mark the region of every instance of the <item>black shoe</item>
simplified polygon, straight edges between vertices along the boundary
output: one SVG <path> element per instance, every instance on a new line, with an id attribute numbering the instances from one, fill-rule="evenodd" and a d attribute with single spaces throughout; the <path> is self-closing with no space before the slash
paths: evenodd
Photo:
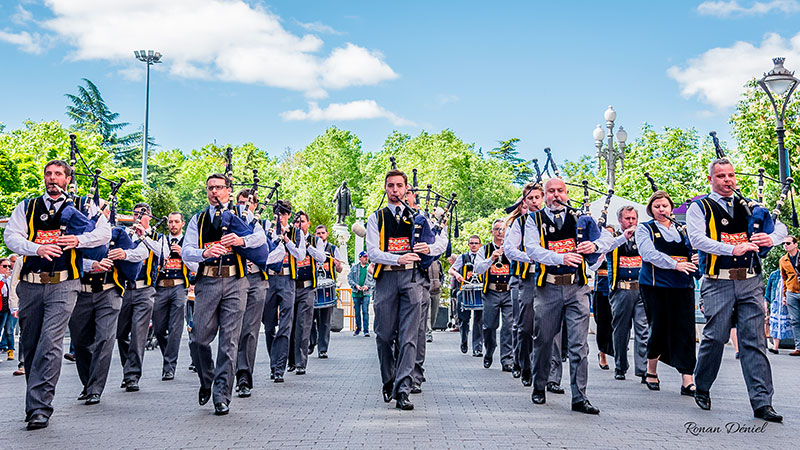
<path id="1" fill-rule="evenodd" d="M 251 396 L 251 390 L 248 386 L 244 385 L 240 385 L 238 391 L 238 397 L 242 398 L 246 398 Z"/>
<path id="2" fill-rule="evenodd" d="M 601 361 L 600 355 L 602 354 L 598 353 L 598 361 L 599 367 L 603 370 L 609 370 L 609 365 L 607 364 L 603 364 L 599 361 Z M 562 361 L 566 361 L 564 360 L 562 359 Z"/>
<path id="3" fill-rule="evenodd" d="M 480 351 L 477 351 L 473 350 L 473 357 L 482 357 L 483 355 L 484 354 Z"/>
<path id="4" fill-rule="evenodd" d="M 192 372 L 196 372 L 196 368 L 194 364 L 190 364 L 188 368 L 188 370 Z"/>
<path id="5" fill-rule="evenodd" d="M 711 410 L 711 401 L 709 392 L 703 392 L 699 390 L 695 390 L 694 396 L 696 404 L 703 410 Z"/>
<path id="6" fill-rule="evenodd" d="M 370 336 L 369 332 L 365 332 L 364 335 L 364 337 L 368 337 L 366 338 L 370 337 Z"/>
<path id="7" fill-rule="evenodd" d="M 383 385 L 382 389 L 382 393 L 384 401 L 384 402 L 388 403 L 392 400 L 393 396 L 393 387 L 394 383 L 395 382 L 391 381 Z"/>
<path id="8" fill-rule="evenodd" d="M 468 345 L 466 343 L 462 343 L 460 347 L 461 352 L 464 354 L 466 354 L 468 350 Z"/>
<path id="9" fill-rule="evenodd" d="M 658 391 L 660 390 L 660 382 L 658 379 L 656 374 L 649 374 L 649 373 L 645 375 L 644 382 L 649 390 Z M 655 382 L 651 382 L 647 381 L 647 378 L 655 378 L 656 380 Z"/>
<path id="10" fill-rule="evenodd" d="M 516 379 L 521 377 L 521 371 L 519 367 L 517 366 L 516 366 L 512 368 L 512 377 Z"/>
<path id="11" fill-rule="evenodd" d="M 767 350 L 771 353 L 775 354 L 779 354 L 779 350 L 773 349 L 775 348 L 768 347 Z"/>
<path id="12" fill-rule="evenodd" d="M 757 408 L 754 412 L 754 417 L 767 421 L 771 422 L 780 423 L 782 422 L 783 417 L 776 412 L 771 405 L 768 405 Z"/>
<path id="13" fill-rule="evenodd" d="M 412 394 L 418 394 L 422 392 L 421 386 L 419 384 L 413 383 L 410 392 Z"/>
<path id="14" fill-rule="evenodd" d="M 165 372 L 162 376 L 162 381 L 169 381 L 174 380 L 174 376 L 175 377 L 173 372 Z"/>
<path id="15" fill-rule="evenodd" d="M 120 388 L 124 389 L 127 385 L 127 380 L 123 379 L 121 383 Z"/>
<path id="16" fill-rule="evenodd" d="M 549 392 L 556 394 L 564 394 L 564 389 L 558 384 L 554 382 L 548 382 L 546 386 L 546 390 Z"/>
<path id="17" fill-rule="evenodd" d="M 484 368 L 488 368 L 487 369 L 491 367 L 492 363 L 493 362 L 491 357 L 487 356 L 483 358 L 483 364 Z"/>
<path id="18" fill-rule="evenodd" d="M 328 357 L 327 352 L 324 351 L 320 351 L 318 355 L 319 358 L 322 359 L 327 359 Z"/>
<path id="19" fill-rule="evenodd" d="M 211 396 L 211 389 L 206 389 L 200 388 L 198 395 L 198 401 L 201 406 L 206 404 L 209 400 Z"/>
<path id="20" fill-rule="evenodd" d="M 89 396 L 85 390 L 85 388 L 77 398 L 78 401 L 82 401 L 86 400 Z"/>
<path id="21" fill-rule="evenodd" d="M 695 390 L 691 388 L 696 386 L 692 382 L 690 385 L 686 386 L 681 386 L 680 390 L 680 394 L 686 396 L 694 396 L 695 394 Z"/>
<path id="22" fill-rule="evenodd" d="M 297 367 L 295 373 L 297 375 L 304 375 L 306 374 L 306 370 L 305 367 Z"/>
<path id="23" fill-rule="evenodd" d="M 360 330 L 356 330 L 355 332 L 354 330 L 353 336 L 358 336 L 360 334 Z"/>
<path id="24" fill-rule="evenodd" d="M 140 389 L 138 385 L 138 381 L 136 380 L 127 380 L 125 388 L 126 392 L 138 392 Z"/>
<path id="25" fill-rule="evenodd" d="M 501 371 L 504 372 L 513 372 L 513 368 L 511 364 L 504 364 L 503 366 L 502 364 Z"/>
<path id="26" fill-rule="evenodd" d="M 27 430 L 32 430 L 46 428 L 49 422 L 49 418 L 43 414 L 34 414 L 29 418 L 27 425 Z"/>
<path id="27" fill-rule="evenodd" d="M 229 408 L 227 403 L 224 402 L 214 403 L 215 412 L 213 413 L 216 415 L 227 415 L 229 412 Z"/>
<path id="28" fill-rule="evenodd" d="M 64 359 L 65 359 L 72 362 L 75 362 L 76 360 L 74 353 L 66 353 L 63 355 Z"/>
<path id="29" fill-rule="evenodd" d="M 284 382 L 284 378 L 282 374 L 275 374 L 273 379 L 274 383 L 282 383 Z"/>
<path id="30" fill-rule="evenodd" d="M 600 410 L 592 405 L 587 399 L 582 402 L 574 403 L 572 405 L 572 411 L 580 412 L 586 414 L 590 414 L 594 415 L 599 414 Z"/>
<path id="31" fill-rule="evenodd" d="M 617 380 L 625 380 L 626 378 L 625 373 L 621 371 L 615 371 L 615 376 L 613 377 Z"/>
<path id="32" fill-rule="evenodd" d="M 739 352 L 735 352 L 735 359 L 738 359 L 736 360 L 740 359 Z"/>
<path id="33" fill-rule="evenodd" d="M 290 364 L 287 368 L 287 372 L 291 372 L 295 371 L 296 367 L 297 366 L 291 365 Z"/>
<path id="34" fill-rule="evenodd" d="M 413 410 L 414 406 L 412 402 L 408 398 L 408 394 L 404 393 L 399 393 L 396 402 L 396 408 L 403 410 Z"/>
<path id="35" fill-rule="evenodd" d="M 309 352 L 309 354 L 313 354 L 315 346 L 314 345 L 310 345 L 309 348 L 308 354 Z"/>
<path id="36" fill-rule="evenodd" d="M 545 391 L 537 391 L 534 389 L 532 393 L 531 399 L 534 404 L 541 405 L 546 403 L 546 396 Z"/>
<path id="37" fill-rule="evenodd" d="M 433 340 L 432 336 L 427 336 L 426 339 L 426 343 L 432 343 L 433 341 Z"/>
<path id="38" fill-rule="evenodd" d="M 100 403 L 100 394 L 92 394 L 87 397 L 87 398 L 85 402 L 85 405 L 94 405 Z"/>
<path id="39" fill-rule="evenodd" d="M 524 370 L 526 371 L 522 371 L 521 378 L 522 385 L 526 387 L 530 387 L 532 384 L 532 376 L 530 370 Z"/>

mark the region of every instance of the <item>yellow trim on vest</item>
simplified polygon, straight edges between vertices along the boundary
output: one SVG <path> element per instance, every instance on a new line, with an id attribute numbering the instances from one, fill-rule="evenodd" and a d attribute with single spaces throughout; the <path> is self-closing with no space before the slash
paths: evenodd
<path id="1" fill-rule="evenodd" d="M 123 284 L 119 280 L 119 276 L 118 274 L 119 272 L 116 266 L 114 266 L 112 274 L 112 279 L 114 280 L 114 284 L 121 289 L 121 296 L 124 296 L 125 292 L 125 288 Z"/>
<path id="2" fill-rule="evenodd" d="M 616 284 L 616 280 L 618 275 L 619 259 L 619 247 L 612 251 L 612 272 L 613 274 L 610 286 L 611 290 Z"/>
<path id="3" fill-rule="evenodd" d="M 379 248 L 381 251 L 385 251 L 385 245 L 384 241 L 385 235 L 384 236 L 383 217 L 383 210 L 380 210 L 377 215 L 379 232 Z M 383 264 L 377 262 L 375 268 L 373 275 L 373 279 L 377 279 L 382 270 Z"/>
<path id="4" fill-rule="evenodd" d="M 546 248 L 545 243 L 544 236 L 542 232 L 543 228 L 543 221 L 541 215 L 541 210 L 536 212 L 538 219 L 538 228 L 540 239 L 540 244 L 542 248 Z M 540 274 L 537 280 L 537 286 L 541 287 L 544 285 L 544 281 L 546 276 L 546 266 L 542 263 L 540 263 Z"/>
<path id="5" fill-rule="evenodd" d="M 152 250 L 149 253 L 147 260 L 146 267 L 146 280 L 148 285 L 152 285 L 152 277 L 151 275 L 153 262 L 154 258 L 154 254 Z"/>
<path id="6" fill-rule="evenodd" d="M 204 212 L 200 214 L 198 226 L 198 238 L 199 244 L 198 246 L 200 250 L 203 250 L 203 239 L 202 235 L 203 229 L 203 224 L 207 214 L 204 210 Z"/>
<path id="7" fill-rule="evenodd" d="M 718 242 L 719 238 L 718 233 L 716 227 L 715 219 L 714 215 L 713 210 L 708 202 L 707 198 L 700 201 L 705 204 L 705 208 L 707 212 L 708 217 L 709 229 L 709 238 Z M 707 269 L 707 273 L 711 275 L 716 275 L 718 271 L 716 267 L 718 256 L 710 253 L 709 263 Z"/>
<path id="8" fill-rule="evenodd" d="M 182 270 L 182 272 L 185 284 L 185 288 L 189 286 L 188 269 L 185 264 L 181 264 L 183 265 Z"/>
<path id="9" fill-rule="evenodd" d="M 76 263 L 77 261 L 77 252 L 75 249 L 71 249 L 70 264 L 72 268 L 73 277 L 75 278 L 79 278 L 80 273 Z"/>
<path id="10" fill-rule="evenodd" d="M 35 210 L 36 201 L 38 201 L 38 198 L 35 198 L 30 204 L 28 214 L 27 212 L 28 217 L 28 221 L 29 233 L 28 240 L 32 242 L 34 241 L 35 233 L 33 222 L 33 213 Z"/>

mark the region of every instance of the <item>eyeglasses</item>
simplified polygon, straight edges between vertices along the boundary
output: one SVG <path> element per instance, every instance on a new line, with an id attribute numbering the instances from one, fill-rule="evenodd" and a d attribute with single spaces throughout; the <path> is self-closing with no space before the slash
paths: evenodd
<path id="1" fill-rule="evenodd" d="M 469 242 L 468 245 L 480 245 L 480 242 Z"/>
<path id="2" fill-rule="evenodd" d="M 228 187 L 224 185 L 213 185 L 211 186 L 207 186 L 207 190 L 209 191 L 220 190 L 220 191 L 225 189 Z"/>
<path id="3" fill-rule="evenodd" d="M 493 228 L 492 230 L 493 232 L 504 231 L 504 229 L 502 228 Z"/>

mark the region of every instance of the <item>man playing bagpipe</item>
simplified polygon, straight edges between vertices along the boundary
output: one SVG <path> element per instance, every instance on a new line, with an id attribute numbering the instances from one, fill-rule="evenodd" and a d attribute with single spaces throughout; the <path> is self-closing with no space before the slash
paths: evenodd
<path id="1" fill-rule="evenodd" d="M 26 421 L 28 430 L 47 427 L 53 410 L 52 401 L 60 373 L 65 330 L 81 289 L 82 257 L 79 249 L 101 246 L 109 242 L 112 233 L 105 218 L 101 217 L 96 224 L 89 225 L 89 220 L 72 206 L 65 194 L 67 187 L 73 180 L 73 170 L 65 161 L 53 160 L 46 164 L 43 171 L 46 191 L 42 196 L 24 200 L 15 207 L 4 232 L 4 242 L 9 249 L 24 257 L 17 292 L 19 299 L 19 316 L 21 331 L 21 344 L 25 350 L 24 366 L 26 379 Z"/>
<path id="2" fill-rule="evenodd" d="M 524 243 L 529 258 L 536 263 L 535 274 L 536 290 L 534 304 L 534 344 L 532 401 L 536 404 L 545 404 L 545 390 L 550 372 L 554 338 L 562 327 L 562 321 L 566 318 L 572 394 L 572 410 L 589 414 L 598 414 L 599 410 L 590 403 L 585 393 L 588 371 L 588 345 L 587 338 L 589 319 L 588 291 L 585 256 L 606 252 L 612 243 L 612 237 L 606 229 L 600 230 L 594 221 L 573 217 L 565 208 L 569 201 L 567 187 L 561 179 L 551 178 L 544 185 L 546 207 L 533 213 L 526 223 Z"/>
<path id="3" fill-rule="evenodd" d="M 111 361 L 122 302 L 122 297 L 128 284 L 136 279 L 144 261 L 148 256 L 147 249 L 133 242 L 124 227 L 114 226 L 112 215 L 117 213 L 105 207 L 102 211 L 104 218 L 112 220 L 112 235 L 109 244 L 85 251 L 83 259 L 84 274 L 81 278 L 81 290 L 69 322 L 71 341 L 74 347 L 75 363 L 83 388 L 78 400 L 90 406 L 99 403 L 106 383 Z"/>
<path id="4" fill-rule="evenodd" d="M 192 331 L 192 344 L 190 348 L 200 381 L 198 400 L 200 405 L 205 405 L 212 396 L 216 415 L 228 415 L 234 380 L 234 368 L 249 284 L 246 278 L 247 272 L 246 259 L 233 249 L 238 247 L 255 248 L 263 246 L 266 242 L 265 234 L 252 231 L 245 222 L 251 220 L 251 214 L 247 211 L 244 220 L 231 211 L 231 181 L 225 175 L 214 173 L 206 179 L 206 188 L 209 205 L 204 211 L 192 217 L 186 231 L 182 251 L 183 261 L 199 263 L 196 279 L 194 321 Z M 210 346 L 214 337 L 218 338 L 217 360 L 215 365 Z"/>
<path id="5" fill-rule="evenodd" d="M 343 269 L 342 263 L 344 260 L 337 246 L 331 244 L 328 240 L 329 234 L 326 225 L 319 225 L 315 228 L 316 244 L 316 251 L 322 252 L 324 256 L 324 262 L 318 262 L 318 272 L 326 278 L 336 281 L 338 273 L 341 273 Z M 310 340 L 309 351 L 313 352 L 314 346 L 318 344 L 318 354 L 319 358 L 324 359 L 328 357 L 327 353 L 330 340 L 331 324 L 331 319 L 333 310 L 335 303 L 329 307 L 315 308 Z"/>

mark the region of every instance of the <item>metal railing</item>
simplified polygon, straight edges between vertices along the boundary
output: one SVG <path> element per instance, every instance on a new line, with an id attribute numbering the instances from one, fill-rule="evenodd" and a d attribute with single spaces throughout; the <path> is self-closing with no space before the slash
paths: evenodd
<path id="1" fill-rule="evenodd" d="M 350 288 L 338 288 L 337 291 L 338 303 L 339 307 L 343 309 L 343 315 L 345 319 L 349 318 L 349 329 L 354 331 L 355 327 L 355 321 L 354 308 L 352 298 L 352 292 Z"/>

